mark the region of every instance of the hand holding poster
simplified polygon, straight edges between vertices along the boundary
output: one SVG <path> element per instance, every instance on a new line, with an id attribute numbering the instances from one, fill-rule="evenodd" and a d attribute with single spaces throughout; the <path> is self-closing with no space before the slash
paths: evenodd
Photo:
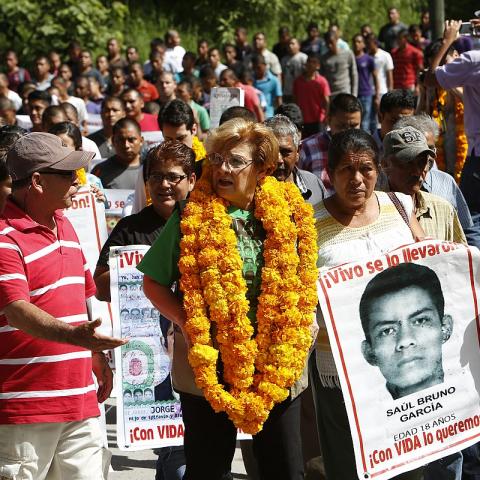
<path id="1" fill-rule="evenodd" d="M 344 395 L 354 446 L 359 479 L 388 479 L 465 448 L 480 439 L 480 368 L 478 290 L 480 255 L 478 250 L 447 242 L 426 241 L 407 246 L 370 261 L 348 264 L 321 271 L 319 285 L 319 297 Z"/>
<path id="2" fill-rule="evenodd" d="M 120 449 L 136 450 L 183 444 L 183 435 L 184 429 L 178 396 L 172 389 L 170 374 L 173 351 L 173 329 L 170 322 L 163 318 L 143 294 L 143 274 L 136 268 L 149 246 L 112 247 L 110 254 L 111 302 L 114 316 L 114 334 L 130 338 L 130 343 L 114 350 L 116 370 L 120 380 L 116 383 L 117 405 L 117 441 Z"/>

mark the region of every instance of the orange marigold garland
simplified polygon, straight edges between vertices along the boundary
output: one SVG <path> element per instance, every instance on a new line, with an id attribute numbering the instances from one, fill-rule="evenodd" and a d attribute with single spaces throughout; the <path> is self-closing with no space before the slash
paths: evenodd
<path id="1" fill-rule="evenodd" d="M 464 105 L 461 99 L 457 95 L 453 94 L 455 105 L 455 126 L 456 156 L 454 170 L 454 179 L 459 182 L 462 170 L 466 159 L 468 148 L 468 144 L 464 128 Z M 437 95 L 433 103 L 432 116 L 439 126 L 441 133 L 437 142 L 437 156 L 436 161 L 439 169 L 446 171 L 446 162 L 444 148 L 443 149 L 445 130 L 445 107 L 447 99 L 447 91 L 440 88 L 437 91 Z"/>
<path id="2" fill-rule="evenodd" d="M 209 173 L 205 172 L 192 194 L 183 214 L 181 224 L 182 233 L 180 267 L 181 277 L 180 286 L 184 294 L 184 305 L 187 316 L 186 329 L 192 345 L 189 354 L 189 361 L 193 369 L 197 384 L 215 411 L 225 411 L 236 426 L 248 433 L 254 434 L 260 431 L 273 406 L 287 398 L 289 388 L 301 375 L 311 342 L 310 326 L 317 301 L 315 284 L 317 276 L 316 262 L 317 250 L 312 208 L 303 199 L 297 187 L 290 183 L 282 183 L 269 176 L 261 182 L 255 197 L 255 217 L 261 221 L 266 234 L 263 249 L 262 287 L 258 302 L 256 336 L 248 318 L 249 304 L 246 298 L 247 286 L 242 274 L 242 261 L 237 248 L 237 240 L 227 211 L 228 203 L 213 192 L 209 179 Z M 224 385 L 220 383 L 217 374 L 217 361 L 220 354 L 224 368 Z M 217 349 L 213 341 L 211 331 L 213 321 L 215 329 Z"/>

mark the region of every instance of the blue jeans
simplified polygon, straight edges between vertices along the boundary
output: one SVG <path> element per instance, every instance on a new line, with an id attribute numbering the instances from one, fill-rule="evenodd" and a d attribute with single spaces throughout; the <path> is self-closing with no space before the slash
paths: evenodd
<path id="1" fill-rule="evenodd" d="M 362 113 L 361 128 L 367 132 L 372 133 L 370 130 L 371 118 L 373 103 L 373 96 L 359 96 L 358 99 L 362 106 Z"/>
<path id="2" fill-rule="evenodd" d="M 156 473 L 155 480 L 182 480 L 185 472 L 185 458 L 183 446 L 175 446 L 171 447 L 164 447 L 153 450 L 158 456 L 156 467 Z"/>

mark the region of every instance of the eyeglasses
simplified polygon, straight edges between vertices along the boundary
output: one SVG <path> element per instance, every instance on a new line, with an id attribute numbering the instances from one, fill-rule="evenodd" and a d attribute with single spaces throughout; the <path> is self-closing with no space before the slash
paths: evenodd
<path id="1" fill-rule="evenodd" d="M 208 161 L 212 166 L 219 167 L 224 163 L 225 163 L 226 168 L 232 171 L 237 171 L 242 169 L 253 163 L 253 160 L 250 161 L 239 155 L 232 155 L 228 158 L 224 158 L 221 154 L 217 153 L 212 153 L 207 156 Z"/>
<path id="2" fill-rule="evenodd" d="M 53 169 L 49 170 L 45 169 L 47 170 L 41 170 L 37 172 L 41 174 L 42 174 L 62 176 L 63 177 L 69 177 L 71 182 L 74 182 L 77 178 L 77 172 L 74 170 L 55 170 Z"/>
<path id="3" fill-rule="evenodd" d="M 165 179 L 170 185 L 174 185 L 177 184 L 183 180 L 184 179 L 188 177 L 188 175 L 182 175 L 171 172 L 169 172 L 165 174 L 156 173 L 149 175 L 148 180 L 149 180 L 155 183 L 162 183 Z"/>

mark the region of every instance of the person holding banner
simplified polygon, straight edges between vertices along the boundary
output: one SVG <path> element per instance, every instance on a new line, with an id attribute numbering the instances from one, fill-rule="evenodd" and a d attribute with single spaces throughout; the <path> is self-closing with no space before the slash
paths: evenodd
<path id="1" fill-rule="evenodd" d="M 311 206 L 304 201 L 298 188 L 292 182 L 280 182 L 268 175 L 276 169 L 279 146 L 274 134 L 263 125 L 236 118 L 223 124 L 211 133 L 207 141 L 207 159 L 202 176 L 183 210 L 174 212 L 156 241 L 137 268 L 144 273 L 144 291 L 161 313 L 173 321 L 176 327 L 173 366 L 173 386 L 180 394 L 185 431 L 186 480 L 214 480 L 229 479 L 235 449 L 237 428 L 253 435 L 253 448 L 261 477 L 266 480 L 303 480 L 303 464 L 300 429 L 300 394 L 306 386 L 302 377 L 314 330 L 313 314 L 317 301 L 315 282 L 317 277 L 315 233 Z M 170 288 L 177 280 L 183 293 L 183 299 Z"/>
<path id="2" fill-rule="evenodd" d="M 53 477 L 85 479 L 103 479 L 103 439 L 98 420 L 98 402 L 106 401 L 112 388 L 112 374 L 103 351 L 126 344 L 127 340 L 108 337 L 95 332 L 102 320 L 89 321 L 86 300 L 95 293 L 95 287 L 72 225 L 62 213 L 62 209 L 70 207 L 79 186 L 76 170 L 85 167 L 94 155 L 89 152 L 78 152 L 64 146 L 60 138 L 46 133 L 30 133 L 18 139 L 7 154 L 7 163 L 12 179 L 12 193 L 0 223 L 0 294 L 2 315 L 0 319 L 0 386 L 0 473 L 8 478 L 29 478 L 41 479 Z M 97 392 L 92 377 L 92 369 L 100 385 Z"/>
<path id="3" fill-rule="evenodd" d="M 177 141 L 167 141 L 149 150 L 144 164 L 145 168 L 146 183 L 151 196 L 152 203 L 138 213 L 122 218 L 117 224 L 102 248 L 94 274 L 94 278 L 97 288 L 96 298 L 105 301 L 111 301 L 110 292 L 110 277 L 109 256 L 110 248 L 116 246 L 139 245 L 152 245 L 161 232 L 175 208 L 176 202 L 184 200 L 195 185 L 195 155 L 192 149 L 184 144 Z M 178 447 L 165 447 L 154 450 L 159 455 L 156 467 L 158 479 L 181 480 L 185 469 L 185 459 L 182 445 Z M 155 387 L 155 397 L 162 396 L 162 400 L 167 399 L 166 395 L 173 398 L 170 373 L 163 382 Z M 162 331 L 168 331 L 171 324 L 166 318 L 158 318 Z M 126 315 L 130 314 L 126 309 Z"/>
<path id="4" fill-rule="evenodd" d="M 425 236 L 414 214 L 412 197 L 398 193 L 390 194 L 374 191 L 380 167 L 379 151 L 373 137 L 359 129 L 349 129 L 333 136 L 328 151 L 328 174 L 335 191 L 333 195 L 325 199 L 315 210 L 318 239 L 318 267 L 327 269 L 331 267 L 381 254 Z M 320 317 L 320 329 L 315 350 L 317 369 L 313 369 L 313 382 L 316 404 L 317 421 L 326 473 L 328 480 L 350 480 L 357 477 L 352 439 L 342 393 L 323 317 Z M 398 478 L 407 479 L 418 479 L 421 472 L 415 471 Z"/>

